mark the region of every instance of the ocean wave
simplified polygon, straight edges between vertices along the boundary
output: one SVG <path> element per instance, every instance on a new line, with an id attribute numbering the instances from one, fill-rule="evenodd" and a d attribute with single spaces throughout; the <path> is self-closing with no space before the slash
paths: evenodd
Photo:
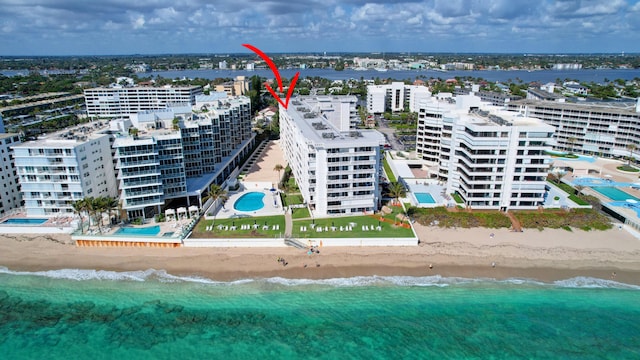
<path id="1" fill-rule="evenodd" d="M 257 283 L 284 286 L 307 286 L 318 285 L 332 287 L 357 287 L 380 286 L 419 287 L 441 287 L 479 285 L 491 285 L 540 286 L 544 287 L 549 286 L 560 288 L 606 288 L 640 290 L 640 286 L 636 285 L 623 283 L 612 280 L 588 277 L 576 277 L 547 283 L 532 279 L 518 278 L 510 278 L 502 280 L 490 278 L 478 278 L 444 277 L 437 275 L 420 277 L 410 276 L 360 276 L 341 278 L 319 279 L 297 279 L 277 277 L 249 279 L 242 279 L 231 281 L 220 281 L 198 276 L 187 276 L 173 275 L 163 270 L 150 269 L 137 271 L 118 271 L 83 269 L 65 269 L 29 272 L 25 271 L 12 271 L 5 267 L 0 266 L 0 274 L 34 276 L 80 281 L 96 280 L 105 281 L 133 281 L 137 282 L 154 281 L 165 283 L 192 283 L 208 285 L 237 285 Z"/>
<path id="2" fill-rule="evenodd" d="M 225 282 L 215 281 L 207 278 L 195 276 L 178 276 L 170 274 L 163 270 L 150 269 L 137 271 L 117 271 L 84 269 L 65 269 L 41 271 L 30 272 L 24 271 L 12 271 L 5 267 L 0 267 L 0 274 L 34 276 L 49 277 L 47 278 L 82 281 L 93 280 L 116 281 L 131 281 L 142 282 L 152 280 L 169 283 L 174 282 L 190 282 L 208 284 L 219 284 Z"/>
<path id="3" fill-rule="evenodd" d="M 640 286 L 636 285 L 623 283 L 612 280 L 588 277 L 575 277 L 570 279 L 554 281 L 554 285 L 565 288 L 606 288 L 625 289 L 640 290 Z"/>

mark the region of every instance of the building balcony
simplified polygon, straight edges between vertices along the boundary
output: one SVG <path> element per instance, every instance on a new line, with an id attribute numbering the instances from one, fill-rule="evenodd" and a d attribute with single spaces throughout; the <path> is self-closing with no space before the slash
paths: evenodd
<path id="1" fill-rule="evenodd" d="M 119 160 L 118 159 L 116 166 L 116 168 L 120 168 L 118 169 L 125 168 L 135 167 L 148 166 L 159 166 L 161 161 L 157 160 L 135 161 L 128 162 L 130 161 L 123 162 Z"/>

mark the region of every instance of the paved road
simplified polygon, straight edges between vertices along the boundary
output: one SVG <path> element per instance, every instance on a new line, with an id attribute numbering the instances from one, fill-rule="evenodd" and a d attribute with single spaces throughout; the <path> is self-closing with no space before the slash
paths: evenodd
<path id="1" fill-rule="evenodd" d="M 377 130 L 384 134 L 389 144 L 393 150 L 404 150 L 404 146 L 398 142 L 395 133 L 395 129 L 389 127 L 386 120 L 382 119 L 376 114 L 376 119 L 379 126 Z"/>

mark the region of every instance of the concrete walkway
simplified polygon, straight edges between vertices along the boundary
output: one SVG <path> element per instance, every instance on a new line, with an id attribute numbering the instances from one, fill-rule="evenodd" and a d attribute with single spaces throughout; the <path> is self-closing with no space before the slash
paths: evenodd
<path id="1" fill-rule="evenodd" d="M 285 233 L 284 231 L 285 238 L 288 238 L 292 236 L 293 224 L 292 215 L 290 209 L 287 209 L 287 211 L 285 211 Z"/>

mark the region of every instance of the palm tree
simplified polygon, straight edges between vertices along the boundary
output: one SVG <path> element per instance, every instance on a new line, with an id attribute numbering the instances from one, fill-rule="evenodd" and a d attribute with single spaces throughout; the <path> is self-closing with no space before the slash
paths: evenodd
<path id="1" fill-rule="evenodd" d="M 567 140 L 570 146 L 570 154 L 573 154 L 574 152 L 574 146 L 577 140 L 575 137 L 569 137 Z"/>
<path id="2" fill-rule="evenodd" d="M 203 196 L 203 201 L 205 202 L 211 199 L 213 200 L 212 207 L 219 199 L 223 204 L 228 198 L 228 194 L 226 190 L 221 187 L 217 184 L 213 183 L 209 187 L 207 195 Z M 215 217 L 217 212 L 214 212 L 214 217 L 212 225 L 215 223 Z"/>
<path id="3" fill-rule="evenodd" d="M 111 220 L 111 216 L 112 212 L 118 210 L 119 202 L 117 198 L 107 197 L 105 200 L 105 209 L 108 213 L 109 217 L 110 222 Z"/>
<path id="4" fill-rule="evenodd" d="M 629 151 L 630 153 L 628 159 L 628 165 L 631 166 L 631 162 L 633 155 L 633 153 L 636 149 L 638 147 L 634 144 L 632 143 L 628 143 L 626 147 Z"/>
<path id="5" fill-rule="evenodd" d="M 575 188 L 577 192 L 576 196 L 581 197 L 582 195 L 582 191 L 584 188 L 584 186 L 580 185 L 576 185 Z"/>
<path id="6" fill-rule="evenodd" d="M 103 212 L 107 211 L 108 209 L 108 203 L 110 199 L 109 197 L 102 197 L 102 196 L 94 199 L 94 211 L 99 214 L 99 229 L 101 233 L 104 225 L 103 220 Z"/>
<path id="7" fill-rule="evenodd" d="M 284 168 L 281 164 L 276 164 L 273 170 L 278 172 L 278 179 L 277 183 L 280 183 L 281 178 L 280 175 L 281 171 L 285 169 Z"/>
<path id="8" fill-rule="evenodd" d="M 94 197 L 87 197 L 83 200 L 85 203 L 85 210 L 87 211 L 88 215 L 89 224 L 88 225 L 90 229 L 91 227 L 92 219 L 95 215 L 96 210 L 97 208 L 97 204 Z"/>
<path id="9" fill-rule="evenodd" d="M 87 210 L 87 202 L 83 199 L 82 199 L 75 201 L 72 205 L 75 213 L 77 213 L 80 218 L 80 222 L 81 234 L 85 233 L 84 232 L 83 216 L 83 212 Z"/>
<path id="10" fill-rule="evenodd" d="M 391 182 L 389 186 L 389 195 L 395 199 L 396 203 L 399 203 L 399 198 L 406 196 L 406 191 L 403 185 L 399 182 Z"/>

